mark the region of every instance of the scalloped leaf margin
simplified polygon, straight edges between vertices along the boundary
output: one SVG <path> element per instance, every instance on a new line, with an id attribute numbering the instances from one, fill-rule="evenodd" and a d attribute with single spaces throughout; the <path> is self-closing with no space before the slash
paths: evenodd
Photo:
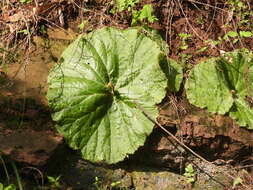
<path id="1" fill-rule="evenodd" d="M 79 36 L 63 53 L 60 63 L 53 68 L 50 73 L 48 79 L 49 88 L 47 96 L 52 113 L 53 120 L 57 122 L 57 129 L 64 136 L 66 140 L 73 149 L 80 149 L 82 154 L 83 158 L 95 162 L 115 163 L 124 159 L 127 155 L 135 152 L 139 147 L 143 145 L 148 135 L 152 132 L 153 124 L 142 112 L 139 107 L 143 109 L 154 118 L 158 115 L 156 105 L 164 98 L 166 91 L 167 83 L 174 82 L 170 85 L 172 90 L 178 90 L 182 79 L 182 70 L 179 66 L 173 67 L 174 61 L 167 61 L 164 49 L 164 42 L 160 43 L 157 35 L 152 36 L 146 35 L 141 28 L 130 28 L 126 30 L 121 30 L 114 28 L 106 27 L 84 35 Z"/>
<path id="2" fill-rule="evenodd" d="M 249 129 L 253 129 L 253 112 L 252 108 L 253 104 L 253 55 L 251 51 L 244 49 L 240 49 L 232 52 L 228 52 L 217 58 L 206 59 L 197 65 L 190 71 L 188 80 L 187 80 L 185 85 L 187 97 L 190 103 L 202 108 L 207 108 L 209 112 L 222 114 L 229 113 L 229 116 L 236 120 L 240 126 L 245 127 Z"/>

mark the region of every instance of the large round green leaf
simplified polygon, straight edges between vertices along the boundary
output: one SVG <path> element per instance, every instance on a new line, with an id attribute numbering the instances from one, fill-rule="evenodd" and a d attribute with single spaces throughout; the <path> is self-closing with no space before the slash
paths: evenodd
<path id="1" fill-rule="evenodd" d="M 179 88 L 180 78 L 177 73 L 180 73 L 180 69 L 174 69 L 167 64 L 165 53 L 161 45 L 155 36 L 153 41 L 151 36 L 147 37 L 140 28 L 133 28 L 125 30 L 120 30 L 112 28 L 104 28 L 86 35 L 82 35 L 67 48 L 64 52 L 61 59 L 61 63 L 55 66 L 50 73 L 48 80 L 49 86 L 48 95 L 49 105 L 53 112 L 52 117 L 57 123 L 59 132 L 63 134 L 70 146 L 75 149 L 80 149 L 84 158 L 95 162 L 102 161 L 109 163 L 115 163 L 122 160 L 129 154 L 133 153 L 140 146 L 144 144 L 146 137 L 152 132 L 153 124 L 145 116 L 139 106 L 146 111 L 153 117 L 157 116 L 156 104 L 160 102 L 165 95 L 165 89 L 167 85 L 167 76 L 170 74 L 164 74 L 161 68 L 166 72 L 170 72 L 175 83 L 173 91 Z"/>
<path id="2" fill-rule="evenodd" d="M 222 114 L 229 112 L 229 114 L 232 118 L 236 119 L 241 126 L 245 126 L 250 129 L 253 129 L 253 112 L 252 108 L 253 86 L 253 54 L 249 51 L 244 49 L 227 53 L 217 58 L 208 59 L 200 63 L 193 68 L 186 83 L 186 89 L 187 97 L 191 103 L 202 108 L 207 108 L 211 112 Z"/>
<path id="3" fill-rule="evenodd" d="M 229 110 L 233 103 L 233 99 L 230 93 L 228 88 L 226 87 L 226 83 L 225 79 L 222 74 L 223 71 L 218 69 L 217 64 L 217 59 L 210 59 L 203 62 L 195 66 L 190 73 L 187 81 L 185 86 L 188 100 L 193 104 L 199 107 L 203 108 L 207 107 L 210 112 L 217 112 L 221 114 L 225 114 Z"/>

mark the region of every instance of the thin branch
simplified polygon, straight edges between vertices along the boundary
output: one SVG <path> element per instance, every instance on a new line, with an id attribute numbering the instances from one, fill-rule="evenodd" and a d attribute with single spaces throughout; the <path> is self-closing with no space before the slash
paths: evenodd
<path id="1" fill-rule="evenodd" d="M 214 167 L 212 168 L 216 168 L 220 171 L 222 170 L 223 173 L 234 181 L 236 178 L 217 166 L 212 163 L 208 161 L 204 158 L 195 152 L 190 148 L 182 142 L 175 136 L 167 130 L 160 124 L 147 113 L 136 101 L 135 104 L 136 104 L 138 109 L 140 109 L 145 116 L 153 123 L 158 126 L 166 133 L 171 137 L 182 147 L 186 150 L 190 152 L 190 153 L 204 162 Z M 242 184 L 243 187 L 248 190 L 251 190 L 251 188 L 246 185 Z M 221 184 L 224 186 L 227 186 L 221 182 L 218 183 Z M 211 174 L 208 174 L 208 176 L 211 176 Z M 207 174 L 207 172 L 204 173 Z M 213 176 L 212 179 L 214 179 Z M 216 182 L 218 181 L 216 180 L 215 180 Z"/>
<path id="2" fill-rule="evenodd" d="M 208 161 L 204 158 L 195 152 L 187 146 L 182 142 L 175 136 L 167 130 L 160 124 L 149 115 L 138 103 L 136 103 L 138 107 L 147 118 L 153 123 L 158 126 L 166 133 L 170 136 L 181 146 L 192 154 L 196 157 L 203 161 L 207 163 L 212 164 L 212 163 Z"/>

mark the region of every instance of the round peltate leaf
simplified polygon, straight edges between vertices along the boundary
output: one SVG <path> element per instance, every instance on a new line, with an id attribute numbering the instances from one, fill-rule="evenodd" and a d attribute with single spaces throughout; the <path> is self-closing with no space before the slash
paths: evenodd
<path id="1" fill-rule="evenodd" d="M 202 108 L 208 108 L 208 111 L 216 113 L 224 114 L 229 111 L 233 103 L 233 99 L 231 94 L 228 88 L 227 89 L 226 81 L 223 75 L 223 71 L 217 67 L 217 59 L 210 59 L 202 62 L 195 66 L 191 71 L 188 79 L 185 86 L 188 100 L 190 101 L 190 103 Z"/>
<path id="2" fill-rule="evenodd" d="M 253 100 L 252 101 L 253 93 L 253 56 L 250 51 L 243 49 L 227 53 L 219 57 L 206 60 L 196 65 L 190 73 L 186 85 L 186 89 L 187 97 L 191 103 L 202 108 L 207 108 L 208 111 L 223 114 L 229 112 L 229 114 L 232 118 L 236 119 L 239 125 L 252 129 L 253 127 L 253 112 L 252 108 Z"/>
<path id="3" fill-rule="evenodd" d="M 48 80 L 49 86 L 48 95 L 49 105 L 53 112 L 52 116 L 58 125 L 57 129 L 66 139 L 72 148 L 76 149 L 80 149 L 84 158 L 94 162 L 103 161 L 109 163 L 115 163 L 124 159 L 127 155 L 132 153 L 137 150 L 139 146 L 143 145 L 147 136 L 152 132 L 153 124 L 143 114 L 141 109 L 143 109 L 154 118 L 157 116 L 156 104 L 160 102 L 165 95 L 165 89 L 167 85 L 167 78 L 161 68 L 169 68 L 169 66 L 164 52 L 157 41 L 145 35 L 140 28 L 133 28 L 125 30 L 121 30 L 106 27 L 88 34 L 89 35 L 82 35 L 67 48 L 62 55 L 61 62 L 51 70 Z M 178 84 L 178 77 L 173 75 Z"/>

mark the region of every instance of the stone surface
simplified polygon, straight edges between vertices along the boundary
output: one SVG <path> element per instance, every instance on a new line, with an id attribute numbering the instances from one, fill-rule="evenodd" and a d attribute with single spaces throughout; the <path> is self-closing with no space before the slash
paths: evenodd
<path id="1" fill-rule="evenodd" d="M 1 130 L 0 135 L 0 150 L 3 154 L 8 156 L 14 160 L 38 166 L 44 165 L 53 153 L 56 148 L 62 143 L 63 138 L 60 136 L 55 134 L 50 131 L 36 131 L 25 129 L 27 130 Z"/>
<path id="2" fill-rule="evenodd" d="M 213 164 L 194 160 L 193 162 L 197 165 L 193 165 L 195 174 L 195 182 L 191 184 L 187 183 L 187 178 L 183 176 L 184 168 L 178 172 L 173 172 L 160 167 L 152 167 L 140 162 L 138 163 L 128 160 L 112 166 L 101 164 L 94 164 L 84 160 L 81 157 L 76 151 L 71 150 L 66 147 L 65 149 L 61 151 L 57 158 L 53 158 L 54 162 L 57 160 L 57 165 L 51 162 L 46 166 L 51 171 L 47 171 L 49 176 L 54 176 L 61 173 L 62 179 L 65 183 L 66 187 L 69 187 L 73 189 L 97 190 L 94 183 L 98 184 L 100 188 L 104 188 L 111 189 L 111 183 L 118 183 L 117 187 L 139 190 L 180 190 L 184 189 L 199 190 L 218 190 L 231 189 L 233 182 L 232 176 L 236 177 L 241 176 L 247 186 L 251 183 L 249 179 L 253 177 L 248 173 L 242 174 L 228 165 L 222 166 L 216 166 Z M 251 186 L 246 187 L 250 189 L 253 189 L 252 183 Z M 96 182 L 96 178 L 99 180 Z"/>

